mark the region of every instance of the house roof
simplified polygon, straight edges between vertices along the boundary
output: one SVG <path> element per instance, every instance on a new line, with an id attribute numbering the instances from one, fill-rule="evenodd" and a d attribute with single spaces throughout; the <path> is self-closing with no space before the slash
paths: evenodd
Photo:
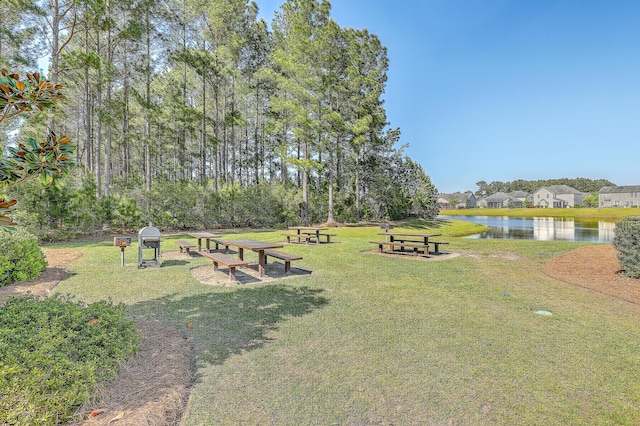
<path id="1" fill-rule="evenodd" d="M 515 198 L 509 194 L 507 194 L 503 192 L 497 192 L 485 198 L 486 202 L 502 202 L 506 200 L 513 199 Z"/>
<path id="2" fill-rule="evenodd" d="M 610 186 L 604 187 L 600 189 L 599 193 L 621 193 L 636 192 L 640 192 L 640 185 L 633 185 L 631 186 Z"/>
<path id="3" fill-rule="evenodd" d="M 545 187 L 539 189 L 539 190 L 544 189 L 554 194 L 580 194 L 581 192 L 569 186 L 565 185 L 553 185 Z"/>
<path id="4" fill-rule="evenodd" d="M 524 191 L 513 191 L 510 193 L 508 193 L 512 196 L 516 198 L 525 198 L 529 196 L 530 195 L 528 192 Z"/>

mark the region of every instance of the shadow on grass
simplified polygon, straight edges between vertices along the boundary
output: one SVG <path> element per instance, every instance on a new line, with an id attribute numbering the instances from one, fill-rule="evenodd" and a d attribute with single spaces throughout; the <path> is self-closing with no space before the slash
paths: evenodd
<path id="1" fill-rule="evenodd" d="M 193 340 L 199 361 L 214 364 L 221 364 L 230 356 L 261 347 L 273 339 L 267 336 L 272 331 L 278 329 L 278 324 L 291 317 L 300 317 L 326 305 L 329 299 L 319 294 L 324 290 L 293 287 L 281 284 L 255 288 L 242 288 L 232 292 L 214 293 L 177 299 L 173 296 L 137 304 L 132 307 L 133 314 L 148 317 L 160 317 L 166 322 L 184 330 Z"/>

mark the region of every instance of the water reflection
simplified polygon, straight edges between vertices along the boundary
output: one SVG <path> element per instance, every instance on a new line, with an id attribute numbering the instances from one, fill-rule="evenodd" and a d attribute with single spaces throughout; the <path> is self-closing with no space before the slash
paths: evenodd
<path id="1" fill-rule="evenodd" d="M 615 226 L 615 222 L 596 220 L 576 220 L 572 218 L 554 218 L 542 217 L 538 218 L 477 216 L 439 216 L 439 218 L 448 219 L 466 220 L 491 227 L 490 231 L 468 237 L 471 238 L 494 239 L 522 239 L 556 241 L 603 242 L 611 242 L 613 238 L 613 233 Z"/>

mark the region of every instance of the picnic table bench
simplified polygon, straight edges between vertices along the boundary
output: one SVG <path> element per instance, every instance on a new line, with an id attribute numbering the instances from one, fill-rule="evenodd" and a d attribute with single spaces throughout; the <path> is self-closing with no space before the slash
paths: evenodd
<path id="1" fill-rule="evenodd" d="M 238 247 L 238 256 L 240 260 L 244 260 L 244 250 L 250 250 L 258 254 L 258 268 L 260 277 L 265 276 L 266 268 L 266 260 L 265 251 L 271 249 L 283 247 L 282 243 L 276 243 L 259 241 L 249 239 L 245 240 L 223 240 L 219 242 L 225 245 L 225 250 L 230 246 Z"/>
<path id="2" fill-rule="evenodd" d="M 416 256 L 422 251 L 426 256 L 430 253 L 436 254 L 440 254 L 439 246 L 449 244 L 449 242 L 443 242 L 429 241 L 426 245 L 422 243 L 412 242 L 408 242 L 395 240 L 394 242 L 388 241 L 370 241 L 371 244 L 377 244 L 381 253 L 384 251 L 384 245 L 388 246 L 392 252 L 396 246 L 403 250 L 407 247 L 412 248 L 414 256 Z M 432 244 L 435 250 L 429 252 L 428 244 Z"/>
<path id="3" fill-rule="evenodd" d="M 333 236 L 337 236 L 337 234 L 332 234 L 319 232 L 315 233 L 309 232 L 303 232 L 303 234 L 309 235 L 309 236 L 317 238 L 319 244 L 321 242 L 319 238 L 324 237 L 326 241 L 324 242 L 329 243 L 330 243 L 330 238 Z"/>
<path id="4" fill-rule="evenodd" d="M 388 246 L 392 252 L 395 251 L 395 247 L 399 247 L 399 250 L 405 251 L 405 248 L 411 248 L 415 257 L 421 252 L 426 256 L 429 256 L 429 244 L 433 244 L 434 248 L 433 254 L 440 254 L 439 246 L 443 244 L 448 244 L 448 242 L 443 242 L 429 241 L 429 238 L 439 236 L 442 234 L 411 233 L 401 232 L 384 232 L 377 235 L 385 235 L 388 240 L 386 241 L 372 241 L 369 243 L 378 245 L 381 253 L 384 251 L 384 246 Z"/>
<path id="5" fill-rule="evenodd" d="M 433 244 L 434 246 L 434 254 L 440 254 L 439 247 L 441 245 L 445 245 L 450 243 L 448 242 L 443 242 L 429 241 L 429 244 Z"/>
<path id="6" fill-rule="evenodd" d="M 227 250 L 228 252 L 229 246 L 224 240 L 218 238 L 211 239 L 211 240 L 215 245 L 215 250 L 219 250 L 219 246 L 224 246 L 224 250 L 226 254 Z"/>
<path id="7" fill-rule="evenodd" d="M 225 254 L 220 253 L 216 253 L 202 252 L 202 255 L 212 260 L 214 266 L 214 270 L 218 270 L 219 264 L 228 267 L 229 271 L 229 280 L 236 280 L 235 271 L 236 267 L 244 267 L 248 265 L 244 260 L 232 257 Z"/>
<path id="8" fill-rule="evenodd" d="M 395 241 L 391 242 L 387 241 L 372 241 L 369 243 L 378 245 L 380 253 L 383 253 L 385 245 L 389 246 L 390 250 L 394 251 L 395 247 L 399 247 L 400 249 L 404 251 L 406 247 L 412 248 L 414 257 L 418 255 L 422 249 L 423 254 L 428 254 L 428 244 L 426 247 L 424 244 L 412 242 L 403 242 Z"/>
<path id="9" fill-rule="evenodd" d="M 198 251 L 201 252 L 202 250 L 202 241 L 204 238 L 206 245 L 206 251 L 209 252 L 210 250 L 210 241 L 215 238 L 221 238 L 221 236 L 219 235 L 208 232 L 192 232 L 188 234 L 188 235 L 198 240 Z"/>
<path id="10" fill-rule="evenodd" d="M 289 244 L 294 238 L 299 243 L 303 241 L 307 244 L 311 243 L 322 244 L 321 237 L 326 241 L 323 242 L 330 243 L 332 237 L 337 236 L 337 234 L 328 233 L 329 228 L 324 227 L 304 226 L 292 226 L 287 229 L 296 231 L 296 234 L 282 234 L 286 237 Z"/>
<path id="11" fill-rule="evenodd" d="M 285 272 L 290 272 L 290 267 L 291 261 L 296 260 L 300 260 L 304 258 L 299 255 L 291 254 L 278 251 L 274 250 L 264 250 L 265 260 L 266 264 L 269 256 L 285 261 Z"/>
<path id="12" fill-rule="evenodd" d="M 195 248 L 196 248 L 196 245 L 187 241 L 182 240 L 175 241 L 175 243 L 179 246 L 180 252 L 180 253 L 184 253 L 185 252 L 190 255 L 190 249 Z"/>
<path id="13" fill-rule="evenodd" d="M 282 234 L 283 237 L 284 235 L 287 239 L 287 243 L 291 243 L 292 238 L 296 240 L 294 241 L 300 243 L 304 242 L 305 244 L 314 243 L 317 241 L 315 237 L 315 234 L 304 234 L 300 233 L 302 234 Z"/>

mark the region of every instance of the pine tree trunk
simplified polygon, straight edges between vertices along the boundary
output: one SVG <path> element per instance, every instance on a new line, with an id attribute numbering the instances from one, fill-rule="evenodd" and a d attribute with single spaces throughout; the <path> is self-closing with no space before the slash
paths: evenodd
<path id="1" fill-rule="evenodd" d="M 107 120 L 105 132 L 105 156 L 104 173 L 105 177 L 104 190 L 104 194 L 107 199 L 110 197 L 111 173 L 111 120 Z M 111 69 L 111 67 L 113 60 L 113 55 L 111 43 L 111 28 L 109 23 L 106 36 L 107 63 Z M 108 71 L 106 99 L 107 106 L 111 109 L 111 70 L 109 69 Z M 106 0 L 107 21 L 110 21 L 110 4 L 109 0 Z"/>

